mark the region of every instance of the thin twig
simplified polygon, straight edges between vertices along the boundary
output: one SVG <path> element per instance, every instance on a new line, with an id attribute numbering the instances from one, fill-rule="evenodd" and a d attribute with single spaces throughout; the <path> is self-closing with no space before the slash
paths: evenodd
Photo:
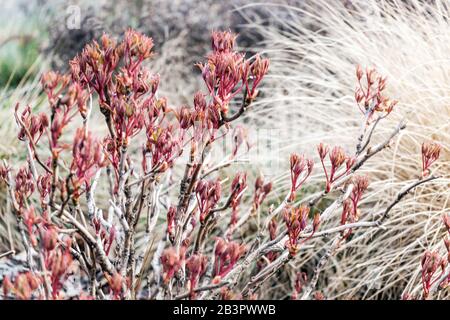
<path id="1" fill-rule="evenodd" d="M 227 281 L 223 281 L 216 284 L 207 285 L 193 289 L 193 292 L 197 293 L 199 292 L 212 290 L 220 288 L 228 285 L 230 283 Z M 189 297 L 191 294 L 191 292 L 187 292 L 174 297 L 174 300 L 180 300 Z"/>
<path id="2" fill-rule="evenodd" d="M 8 251 L 4 253 L 0 254 L 0 259 L 8 256 L 16 254 L 15 253 L 15 251 L 13 250 L 9 250 L 11 251 Z"/>

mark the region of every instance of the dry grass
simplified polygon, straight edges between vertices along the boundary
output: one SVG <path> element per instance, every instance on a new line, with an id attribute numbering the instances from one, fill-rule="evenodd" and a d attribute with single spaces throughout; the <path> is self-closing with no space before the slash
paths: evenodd
<path id="1" fill-rule="evenodd" d="M 391 148 L 368 163 L 364 170 L 370 175 L 372 192 L 365 200 L 367 207 L 365 211 L 366 219 L 370 219 L 370 213 L 393 197 L 397 190 L 420 172 L 420 144 L 429 138 L 442 142 L 443 152 L 435 171 L 444 176 L 440 181 L 420 188 L 392 212 L 386 230 L 380 232 L 358 233 L 338 254 L 323 273 L 318 286 L 328 298 L 400 298 L 403 292 L 418 292 L 420 281 L 420 258 L 426 248 L 445 250 L 442 243 L 443 228 L 440 220 L 442 213 L 450 211 L 450 73 L 450 61 L 448 54 L 450 47 L 449 20 L 450 10 L 444 1 L 434 1 L 431 5 L 424 1 L 409 1 L 410 6 L 398 1 L 353 1 L 349 2 L 341 1 L 298 1 L 297 6 L 275 6 L 269 10 L 291 17 L 284 20 L 283 28 L 263 28 L 250 23 L 251 27 L 257 29 L 265 39 L 264 46 L 271 60 L 271 70 L 265 91 L 266 97 L 251 117 L 265 126 L 277 130 L 280 143 L 279 154 L 284 155 L 288 152 L 308 149 L 320 142 L 345 145 L 351 152 L 354 148 L 361 118 L 353 97 L 355 82 L 355 68 L 357 64 L 373 66 L 388 77 L 389 95 L 401 101 L 396 110 L 374 138 L 382 139 L 401 118 L 407 119 L 407 128 L 392 144 Z M 309 269 L 318 258 L 317 250 L 310 250 L 292 267 Z M 449 289 L 442 291 L 439 298 L 449 298 Z"/>

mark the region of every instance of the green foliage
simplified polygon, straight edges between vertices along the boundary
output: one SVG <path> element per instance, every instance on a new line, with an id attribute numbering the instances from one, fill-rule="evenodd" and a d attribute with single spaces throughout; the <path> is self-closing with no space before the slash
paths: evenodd
<path id="1" fill-rule="evenodd" d="M 39 44 L 34 38 L 24 38 L 20 39 L 12 39 L 3 45 L 3 46 L 0 50 L 0 87 L 17 87 L 24 79 L 34 75 L 33 69 L 32 67 L 39 55 Z"/>

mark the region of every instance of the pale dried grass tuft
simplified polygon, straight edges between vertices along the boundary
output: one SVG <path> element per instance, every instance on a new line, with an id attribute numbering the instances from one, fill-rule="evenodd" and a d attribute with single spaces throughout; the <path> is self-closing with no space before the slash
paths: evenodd
<path id="1" fill-rule="evenodd" d="M 393 211 L 383 231 L 358 232 L 340 251 L 323 272 L 318 285 L 327 298 L 399 298 L 406 292 L 417 292 L 420 288 L 420 258 L 426 248 L 445 250 L 442 242 L 443 230 L 440 215 L 450 211 L 450 61 L 449 6 L 443 1 L 408 1 L 409 5 L 399 1 L 321 1 L 298 1 L 293 5 L 266 7 L 277 17 L 280 13 L 290 18 L 281 20 L 283 28 L 265 27 L 249 22 L 249 27 L 259 31 L 266 40 L 263 44 L 271 61 L 271 73 L 267 78 L 265 96 L 252 116 L 263 127 L 269 127 L 277 131 L 279 140 L 278 155 L 282 156 L 291 151 L 315 151 L 311 147 L 320 142 L 345 145 L 349 151 L 353 151 L 362 118 L 354 101 L 355 69 L 357 64 L 373 66 L 388 77 L 389 96 L 400 101 L 394 112 L 379 129 L 373 141 L 379 141 L 404 117 L 408 126 L 392 144 L 389 150 L 378 155 L 368 162 L 364 170 L 371 178 L 371 193 L 366 198 L 365 219 L 371 220 L 370 214 L 375 211 L 374 204 L 381 205 L 391 200 L 398 190 L 420 174 L 420 145 L 424 140 L 433 139 L 441 142 L 443 151 L 434 171 L 444 176 L 437 182 L 425 185 L 417 189 Z M 310 269 L 321 253 L 315 249 L 306 251 L 293 267 L 296 272 L 300 268 Z M 438 298 L 449 298 L 449 290 L 442 290 Z"/>

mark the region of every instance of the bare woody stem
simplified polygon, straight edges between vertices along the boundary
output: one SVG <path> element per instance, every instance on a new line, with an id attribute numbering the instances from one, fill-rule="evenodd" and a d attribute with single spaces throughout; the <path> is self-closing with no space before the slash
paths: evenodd
<path id="1" fill-rule="evenodd" d="M 335 237 L 332 243 L 326 251 L 324 255 L 321 257 L 314 270 L 313 276 L 309 284 L 301 298 L 301 300 L 305 300 L 309 298 L 312 292 L 316 286 L 321 272 L 329 260 L 331 256 L 333 256 L 336 251 L 339 247 L 344 238 L 342 234 Z"/>
<path id="2" fill-rule="evenodd" d="M 206 285 L 202 287 L 198 287 L 194 289 L 193 290 L 194 293 L 198 293 L 199 292 L 212 290 L 220 288 L 228 285 L 230 283 L 227 281 L 222 281 L 222 282 L 215 284 Z M 184 299 L 189 297 L 192 293 L 191 291 L 184 293 L 174 297 L 174 300 L 179 300 Z"/>
<path id="3" fill-rule="evenodd" d="M 108 130 L 110 135 L 113 140 L 117 137 L 116 136 L 112 123 L 112 118 L 110 109 L 109 109 L 111 104 L 110 97 L 109 93 L 107 88 L 104 88 L 104 93 L 106 106 L 102 105 L 100 105 L 100 110 L 103 115 L 104 115 Z"/>
<path id="4" fill-rule="evenodd" d="M 388 216 L 390 211 L 412 190 L 418 186 L 427 182 L 437 179 L 439 177 L 431 176 L 426 179 L 416 181 L 406 186 L 403 190 L 399 192 L 393 201 L 389 204 L 376 221 L 363 223 L 363 222 L 352 224 L 345 225 L 332 229 L 323 231 L 322 233 L 318 233 L 320 236 L 329 234 L 331 232 L 340 232 L 350 227 L 373 227 L 380 228 Z M 342 241 L 345 240 L 341 234 L 334 238 L 333 242 L 319 261 L 314 271 L 314 273 L 310 283 L 302 297 L 303 300 L 309 298 L 317 283 L 319 275 L 329 260 L 331 256 L 333 256 L 340 246 Z"/>
<path id="5" fill-rule="evenodd" d="M 242 292 L 243 297 L 245 298 L 251 295 L 258 290 L 265 281 L 266 281 L 285 265 L 292 257 L 287 250 L 285 251 L 275 260 L 268 265 L 262 270 L 258 274 L 251 278 L 250 282 L 246 285 Z"/>
<path id="6" fill-rule="evenodd" d="M 68 212 L 65 210 L 62 211 L 62 216 L 66 218 L 70 224 L 71 224 L 78 230 L 80 234 L 87 242 L 91 248 L 95 249 L 99 259 L 98 261 L 103 270 L 110 275 L 114 275 L 114 268 L 106 254 L 104 250 L 103 245 L 99 239 L 97 239 L 78 221 Z M 55 207 L 58 211 L 60 209 L 56 204 Z"/>
<path id="7" fill-rule="evenodd" d="M 365 154 L 359 157 L 359 158 L 353 166 L 348 174 L 344 176 L 334 183 L 331 190 L 333 190 L 339 187 L 345 183 L 348 179 L 351 174 L 356 172 L 360 168 L 364 165 L 364 163 L 375 155 L 383 150 L 388 147 L 393 138 L 402 130 L 406 129 L 406 124 L 401 120 L 396 127 L 387 138 L 382 142 L 372 148 L 369 148 Z M 320 200 L 329 193 L 324 190 L 316 195 L 308 201 L 309 206 L 312 207 L 316 205 Z"/>
<path id="8" fill-rule="evenodd" d="M 364 147 L 362 147 L 362 143 L 367 130 L 367 128 L 369 124 L 369 118 L 371 114 L 372 114 L 374 110 L 375 104 L 366 110 L 363 123 L 362 122 L 361 132 L 358 138 L 358 142 L 356 148 L 356 154 L 359 155 L 364 149 L 367 145 L 370 140 L 371 133 L 370 135 Z M 374 126 L 373 125 L 372 129 L 372 133 L 374 129 L 379 120 L 381 120 L 381 117 L 378 117 L 376 122 Z"/>
<path id="9" fill-rule="evenodd" d="M 213 208 L 206 217 L 204 222 L 200 226 L 195 243 L 194 252 L 197 253 L 201 251 L 202 245 L 207 235 L 207 233 L 211 231 L 215 224 L 218 218 L 218 214 L 223 211 L 229 208 L 238 188 L 237 186 L 236 189 L 232 191 L 227 200 L 223 206 L 217 208 Z"/>
<path id="10" fill-rule="evenodd" d="M 244 89 L 241 106 L 240 107 L 238 111 L 234 114 L 228 117 L 225 113 L 221 112 L 221 120 L 219 126 L 219 127 L 223 125 L 231 122 L 239 118 L 246 110 L 246 109 L 250 106 L 251 102 L 247 97 L 247 91 L 248 90 Z"/>
<path id="11" fill-rule="evenodd" d="M 188 218 L 188 208 L 191 197 L 202 168 L 203 162 L 207 153 L 209 152 L 210 145 L 213 141 L 208 140 L 203 149 L 201 154 L 201 158 L 199 162 L 193 165 L 194 155 L 191 150 L 191 157 L 190 161 L 186 166 L 184 176 L 180 186 L 180 193 L 179 202 L 177 208 L 177 216 L 179 220 L 176 227 L 175 234 L 174 244 L 177 252 L 178 252 L 181 244 L 183 234 L 186 227 L 186 222 Z M 190 175 L 191 167 L 193 172 Z"/>
<path id="12" fill-rule="evenodd" d="M 440 178 L 440 176 L 438 176 L 430 175 L 430 176 L 424 179 L 420 179 L 408 185 L 401 190 L 397 195 L 394 201 L 390 203 L 390 204 L 386 209 L 380 219 L 378 220 L 380 224 L 384 222 L 384 220 L 389 217 L 388 216 L 390 212 L 405 196 L 409 194 L 410 191 L 423 184 Z"/>
<path id="13" fill-rule="evenodd" d="M 14 250 L 10 250 L 1 254 L 0 255 L 0 259 L 6 257 L 11 256 L 9 255 L 14 255 L 15 253 L 15 251 Z"/>
<path id="14" fill-rule="evenodd" d="M 27 151 L 30 157 L 31 160 L 33 157 L 46 172 L 51 174 L 52 172 L 50 168 L 44 163 L 42 161 L 37 154 L 35 142 L 34 144 L 31 134 L 28 129 L 23 123 L 18 116 L 17 118 L 16 116 L 16 122 L 17 120 L 19 124 L 26 134 L 27 138 L 25 142 L 27 143 Z M 28 149 L 31 148 L 32 152 Z"/>
<path id="15" fill-rule="evenodd" d="M 367 136 L 366 140 L 362 146 L 361 145 L 358 152 L 357 150 L 357 155 L 361 154 L 366 148 L 369 144 L 371 140 L 373 134 L 376 128 L 380 121 L 381 121 L 382 117 L 378 117 L 375 122 L 372 126 Z"/>

